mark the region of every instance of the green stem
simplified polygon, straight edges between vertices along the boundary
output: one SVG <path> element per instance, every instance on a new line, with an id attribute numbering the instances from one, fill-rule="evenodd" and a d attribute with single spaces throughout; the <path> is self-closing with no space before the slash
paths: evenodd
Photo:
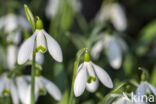
<path id="1" fill-rule="evenodd" d="M 35 96 L 34 92 L 35 86 L 35 61 L 36 53 L 37 52 L 33 51 L 33 55 L 32 64 L 31 77 L 31 104 L 35 104 Z"/>

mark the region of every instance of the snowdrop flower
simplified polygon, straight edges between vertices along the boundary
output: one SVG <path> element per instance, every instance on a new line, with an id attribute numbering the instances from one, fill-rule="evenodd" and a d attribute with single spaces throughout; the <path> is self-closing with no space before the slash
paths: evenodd
<path id="1" fill-rule="evenodd" d="M 102 84 L 109 88 L 113 88 L 113 84 L 111 79 L 107 72 L 104 69 L 90 61 L 90 56 L 88 52 L 86 50 L 84 57 L 84 63 L 82 63 L 79 67 L 77 71 L 77 74 L 75 79 L 74 88 L 74 93 L 76 97 L 80 96 L 84 91 L 85 89 L 85 87 L 88 91 L 93 93 L 94 92 L 97 90 L 99 81 L 100 80 Z"/>
<path id="2" fill-rule="evenodd" d="M 136 91 L 136 95 L 145 95 L 149 93 L 153 93 L 156 97 L 156 88 L 152 85 L 149 83 L 145 81 L 146 82 L 141 82 L 141 83 L 138 87 Z"/>
<path id="3" fill-rule="evenodd" d="M 47 49 L 48 49 L 48 50 L 50 54 L 56 61 L 61 62 L 62 62 L 63 58 L 62 57 L 62 51 L 59 44 L 58 44 L 56 40 L 51 37 L 43 28 L 43 24 L 41 20 L 38 17 L 36 24 L 36 30 L 33 35 L 24 42 L 21 46 L 19 50 L 18 57 L 18 64 L 22 64 L 26 62 L 31 56 L 33 52 L 34 48 L 36 51 L 36 52 L 40 52 L 45 53 Z"/>
<path id="4" fill-rule="evenodd" d="M 122 52 L 126 51 L 127 50 L 127 46 L 125 42 L 122 38 L 119 37 L 114 35 L 111 35 L 104 33 L 101 34 L 104 35 L 104 38 L 96 42 L 92 49 L 91 50 L 91 55 L 92 55 L 94 59 L 98 59 L 102 50 L 105 49 L 106 51 L 106 55 L 108 58 L 108 60 L 111 66 L 115 69 L 119 69 L 121 65 L 122 61 Z"/>
<path id="5" fill-rule="evenodd" d="M 13 42 L 14 44 L 18 44 L 20 42 L 21 38 L 21 28 L 23 28 L 27 30 L 31 29 L 30 28 L 29 24 L 28 23 L 24 17 L 20 16 L 15 16 L 17 15 L 10 13 L 12 14 L 9 14 L 0 18 L 0 29 L 4 28 L 4 31 L 8 34 L 7 39 L 8 42 Z M 17 28 L 20 27 L 19 29 Z"/>
<path id="6" fill-rule="evenodd" d="M 1 84 L 0 89 L 0 95 L 2 95 L 6 96 L 11 95 L 12 101 L 13 99 L 13 104 L 19 104 L 19 97 L 17 91 L 17 89 L 14 83 L 13 79 L 9 78 L 5 72 L 0 78 L 0 86 Z"/>
<path id="7" fill-rule="evenodd" d="M 123 9 L 120 4 L 116 3 L 112 3 L 114 4 L 108 4 L 103 6 L 105 7 L 102 7 L 101 11 L 98 13 L 95 19 L 96 22 L 99 23 L 103 23 L 108 20 L 110 20 L 115 28 L 119 31 L 123 31 L 125 30 L 127 26 L 127 22 L 125 14 Z"/>
<path id="8" fill-rule="evenodd" d="M 21 26 L 27 29 L 30 28 L 30 27 L 28 23 L 25 18 L 24 18 L 21 16 L 15 16 L 17 15 L 10 13 L 12 14 L 9 14 L 6 16 L 0 18 L 0 29 L 4 28 L 5 32 L 8 33 L 12 32 L 16 29 L 17 29 L 18 26 Z"/>
<path id="9" fill-rule="evenodd" d="M 9 69 L 13 69 L 16 63 L 17 52 L 18 50 L 17 51 L 17 46 L 13 45 L 9 45 L 7 48 L 7 64 Z"/>
<path id="10" fill-rule="evenodd" d="M 41 76 L 36 76 L 35 80 L 36 82 L 35 87 L 36 85 L 36 90 L 38 94 L 43 94 L 47 91 L 54 99 L 58 101 L 61 100 L 62 96 L 62 95 L 58 87 L 53 83 L 45 78 Z"/>

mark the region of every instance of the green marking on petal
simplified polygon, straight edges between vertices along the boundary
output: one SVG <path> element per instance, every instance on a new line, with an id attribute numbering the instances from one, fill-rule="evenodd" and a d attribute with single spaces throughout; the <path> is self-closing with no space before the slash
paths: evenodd
<path id="1" fill-rule="evenodd" d="M 10 95 L 10 91 L 8 89 L 4 89 L 3 91 L 3 95 L 8 96 Z"/>
<path id="2" fill-rule="evenodd" d="M 42 88 L 39 89 L 39 94 L 44 95 L 46 94 L 46 91 Z"/>
<path id="3" fill-rule="evenodd" d="M 90 76 L 87 81 L 89 83 L 91 83 L 91 81 L 94 81 L 95 83 L 96 79 L 94 76 Z"/>
<path id="4" fill-rule="evenodd" d="M 37 53 L 41 51 L 43 53 L 47 52 L 46 51 L 46 48 L 41 45 L 37 47 L 36 50 Z"/>

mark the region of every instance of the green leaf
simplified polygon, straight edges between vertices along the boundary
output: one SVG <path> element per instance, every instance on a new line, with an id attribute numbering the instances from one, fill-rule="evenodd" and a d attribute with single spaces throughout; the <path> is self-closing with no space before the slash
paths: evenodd
<path id="1" fill-rule="evenodd" d="M 34 33 L 35 29 L 35 22 L 34 17 L 31 11 L 27 5 L 25 3 L 24 5 L 25 13 L 30 24 L 33 31 Z"/>
<path id="2" fill-rule="evenodd" d="M 69 91 L 67 90 L 66 90 L 63 95 L 62 100 L 57 104 L 68 104 L 69 95 Z"/>

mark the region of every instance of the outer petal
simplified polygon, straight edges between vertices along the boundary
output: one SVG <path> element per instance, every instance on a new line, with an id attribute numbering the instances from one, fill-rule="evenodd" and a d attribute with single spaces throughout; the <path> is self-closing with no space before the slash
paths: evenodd
<path id="1" fill-rule="evenodd" d="M 28 91 L 27 92 L 25 95 L 26 99 L 25 97 L 26 100 L 24 104 L 31 104 L 31 98 L 30 100 L 31 96 L 31 85 L 28 85 L 28 88 L 24 90 Z M 35 101 L 39 100 L 38 99 L 38 95 L 36 95 L 36 82 L 35 85 Z"/>
<path id="2" fill-rule="evenodd" d="M 13 102 L 13 104 L 19 104 L 19 98 L 16 86 L 15 85 L 11 80 L 10 82 L 10 89 L 11 95 Z"/>
<path id="3" fill-rule="evenodd" d="M 62 62 L 63 60 L 62 51 L 59 44 L 58 44 L 56 40 L 51 37 L 45 30 L 42 30 L 45 35 L 45 36 L 47 40 L 47 45 L 49 52 L 54 59 L 59 62 Z"/>
<path id="4" fill-rule="evenodd" d="M 16 62 L 17 52 L 17 47 L 14 45 L 9 45 L 7 49 L 7 60 L 8 68 L 11 69 L 13 68 Z"/>
<path id="5" fill-rule="evenodd" d="M 22 103 L 25 104 L 25 103 L 27 99 L 26 100 L 26 95 L 25 94 L 29 91 L 25 90 L 28 89 L 28 85 L 26 81 L 23 77 L 17 77 L 17 81 L 16 79 L 18 91 L 19 97 Z"/>
<path id="6" fill-rule="evenodd" d="M 117 43 L 114 37 L 113 36 L 109 44 L 106 48 L 107 48 L 106 51 L 107 56 L 109 61 L 111 65 L 114 69 L 119 69 L 121 65 L 122 59 L 122 54 L 120 48 Z"/>
<path id="7" fill-rule="evenodd" d="M 45 87 L 50 95 L 54 97 L 55 100 L 61 100 L 62 96 L 61 92 L 60 91 L 56 85 L 50 81 L 46 79 L 43 77 L 41 77 L 45 85 Z"/>
<path id="8" fill-rule="evenodd" d="M 156 88 L 150 84 L 148 82 L 148 85 L 154 95 L 156 96 Z"/>
<path id="9" fill-rule="evenodd" d="M 103 50 L 103 45 L 104 47 L 103 42 L 103 40 L 101 40 L 96 43 L 95 44 L 92 49 L 91 52 L 92 57 L 96 59 L 98 59 L 102 50 Z"/>
<path id="10" fill-rule="evenodd" d="M 98 66 L 93 63 L 92 64 L 97 75 L 97 76 L 102 83 L 104 85 L 109 88 L 113 88 L 113 84 L 111 79 L 107 72 L 105 70 Z"/>
<path id="11" fill-rule="evenodd" d="M 84 92 L 87 80 L 87 74 L 86 67 L 87 66 L 83 65 L 82 69 L 78 72 L 75 80 L 74 87 L 74 93 L 77 98 L 79 96 Z"/>
<path id="12" fill-rule="evenodd" d="M 126 29 L 127 25 L 127 21 L 125 15 L 125 14 L 122 7 L 118 4 L 114 4 L 112 8 L 111 17 L 112 15 L 112 22 L 114 26 L 117 30 L 122 31 Z"/>
<path id="13" fill-rule="evenodd" d="M 18 57 L 18 64 L 23 64 L 29 59 L 32 54 L 34 48 L 35 40 L 36 32 L 22 44 L 19 50 Z"/>

